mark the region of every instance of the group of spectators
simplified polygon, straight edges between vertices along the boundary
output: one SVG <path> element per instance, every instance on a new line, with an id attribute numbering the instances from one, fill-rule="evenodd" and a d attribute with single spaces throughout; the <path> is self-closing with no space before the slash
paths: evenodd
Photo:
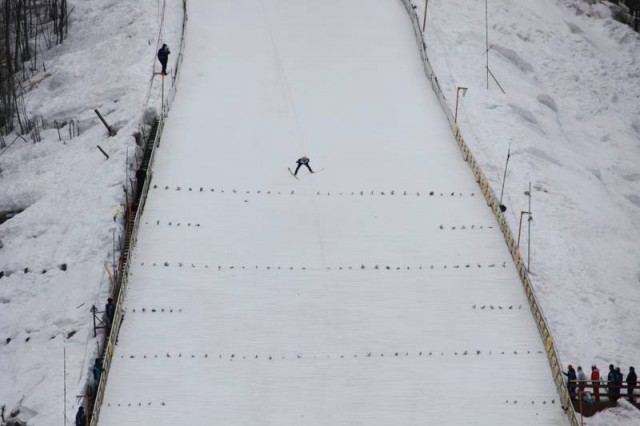
<path id="1" fill-rule="evenodd" d="M 635 403 L 634 391 L 637 387 L 637 376 L 633 366 L 630 367 L 625 380 L 619 367 L 610 364 L 608 374 L 606 380 L 601 379 L 599 370 L 596 365 L 592 365 L 590 378 L 588 379 L 581 366 L 577 366 L 577 373 L 572 365 L 568 365 L 568 371 L 563 373 L 567 378 L 567 385 L 571 398 L 583 398 L 588 402 L 592 397 L 595 402 L 600 402 L 600 389 L 604 388 L 607 397 L 610 402 L 616 402 L 621 396 L 622 390 L 626 388 L 628 398 L 631 403 Z M 588 387 L 592 392 L 586 391 Z"/>

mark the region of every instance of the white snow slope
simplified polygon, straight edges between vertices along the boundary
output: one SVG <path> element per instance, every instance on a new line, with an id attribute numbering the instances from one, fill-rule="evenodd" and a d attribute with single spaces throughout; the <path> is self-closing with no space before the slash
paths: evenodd
<path id="1" fill-rule="evenodd" d="M 455 107 L 455 86 L 463 85 L 470 88 L 460 105 L 460 122 L 467 143 L 470 145 L 498 194 L 509 141 L 513 143 L 504 199 L 512 229 L 516 230 L 519 211 L 527 208 L 523 194 L 530 180 L 533 183 L 532 278 L 564 361 L 584 366 L 596 362 L 601 368 L 612 361 L 624 370 L 639 358 L 640 345 L 635 324 L 639 324 L 638 283 L 640 282 L 637 194 L 639 193 L 639 35 L 613 20 L 603 4 L 589 6 L 580 0 L 489 1 L 490 67 L 508 94 L 502 95 L 493 81 L 487 91 L 484 70 L 484 2 L 429 0 L 426 39 L 430 58 L 451 105 Z M 58 140 L 58 132 L 49 128 L 42 132 L 42 143 L 25 143 L 19 140 L 0 152 L 0 210 L 27 209 L 0 226 L 0 270 L 6 274 L 0 279 L 0 403 L 10 409 L 21 406 L 21 417 L 31 425 L 63 424 L 63 347 L 67 348 L 66 395 L 68 423 L 79 401 L 97 341 L 91 337 L 89 308 L 94 304 L 102 308 L 108 291 L 103 262 L 112 259 L 112 231 L 121 229 L 111 220 L 123 199 L 122 187 L 134 169 L 135 145 L 131 133 L 138 130 L 145 107 L 159 108 L 159 87 L 150 78 L 159 41 L 172 46 L 171 61 L 175 60 L 181 27 L 182 1 L 136 0 L 71 0 L 71 32 L 64 44 L 40 56 L 46 68 L 31 76 L 26 110 L 48 122 L 80 119 L 81 137 L 69 139 L 67 127 L 61 130 L 64 144 Z M 320 255 L 308 251 L 322 237 L 336 278 L 325 280 L 327 287 L 348 279 L 357 284 L 362 278 L 397 303 L 394 313 L 412 318 L 421 316 L 414 303 L 424 302 L 425 307 L 436 303 L 417 290 L 412 301 L 401 300 L 402 294 L 383 290 L 385 271 L 369 269 L 382 254 L 381 244 L 390 245 L 380 267 L 399 258 L 397 247 L 411 249 L 402 259 L 452 260 L 446 248 L 435 254 L 423 239 L 418 244 L 411 239 L 434 231 L 427 227 L 438 223 L 451 226 L 439 239 L 464 238 L 463 252 L 469 252 L 478 237 L 471 232 L 455 234 L 451 227 L 467 225 L 469 221 L 452 216 L 437 222 L 443 207 L 448 214 L 462 214 L 449 206 L 451 202 L 463 201 L 466 206 L 471 197 L 449 200 L 437 208 L 430 199 L 390 200 L 391 186 L 396 186 L 394 197 L 401 191 L 419 191 L 432 185 L 435 192 L 447 185 L 461 191 L 463 177 L 441 179 L 426 174 L 428 169 L 444 169 L 430 153 L 426 130 L 422 145 L 407 137 L 421 129 L 424 109 L 413 96 L 407 108 L 400 101 L 410 97 L 397 95 L 395 85 L 412 85 L 436 117 L 439 114 L 431 103 L 429 89 L 415 74 L 407 82 L 390 81 L 386 74 L 369 93 L 359 93 L 361 106 L 356 112 L 348 90 L 353 83 L 336 91 L 327 85 L 338 83 L 342 63 L 330 60 L 334 50 L 351 48 L 352 58 L 369 61 L 359 65 L 360 75 L 349 75 L 358 83 L 383 62 L 397 61 L 393 66 L 413 68 L 417 57 L 402 41 L 392 52 L 384 51 L 386 42 L 373 35 L 379 25 L 379 35 L 409 27 L 409 20 L 395 16 L 375 16 L 362 5 L 354 18 L 354 4 L 341 4 L 330 12 L 316 4 L 306 25 L 319 25 L 329 19 L 346 19 L 351 16 L 350 33 L 344 40 L 332 36 L 333 26 L 324 29 L 334 44 L 330 51 L 307 52 L 308 37 L 321 37 L 317 29 L 306 32 L 307 26 L 297 23 L 299 30 L 285 39 L 283 31 L 291 28 L 277 28 L 273 44 L 255 39 L 245 50 L 225 53 L 235 61 L 263 63 L 274 58 L 273 45 L 280 49 L 285 73 L 290 81 L 280 85 L 289 89 L 276 97 L 277 79 L 267 84 L 247 68 L 249 65 L 238 67 L 227 75 L 228 91 L 256 84 L 272 105 L 268 110 L 268 123 L 249 123 L 244 119 L 240 126 L 247 132 L 272 127 L 271 134 L 255 134 L 255 147 L 234 168 L 235 175 L 187 178 L 198 170 L 180 173 L 187 186 L 196 179 L 239 199 L 243 188 L 242 203 L 258 208 L 257 191 L 296 190 L 292 200 L 269 198 L 273 207 L 296 201 L 283 216 L 290 222 L 304 221 L 305 227 L 293 238 L 288 232 L 266 228 L 253 231 L 272 234 L 263 240 L 273 247 L 276 237 L 287 239 L 291 245 L 281 249 L 287 257 L 296 246 L 300 264 L 291 264 L 302 283 L 330 276 L 313 270 L 320 263 Z M 203 74 L 201 79 L 215 79 L 214 58 L 197 52 L 217 48 L 221 55 L 232 41 L 224 34 L 204 47 L 207 41 L 192 37 L 186 41 Z M 299 182 L 276 180 L 275 169 L 284 170 L 302 150 L 312 156 L 312 166 L 328 168 Z M 396 317 L 379 330 L 371 331 L 371 327 L 340 328 L 343 340 L 348 330 L 370 331 L 373 340 L 393 332 L 399 347 L 407 344 L 411 333 L 420 329 L 404 330 L 405 319 Z M 586 420 L 589 425 L 638 425 L 639 412 L 624 406 Z M 393 285 L 412 286 L 409 276 L 415 273 L 414 284 L 431 282 L 445 272 L 423 270 L 423 277 L 413 270 L 421 265 L 404 261 L 411 274 L 387 271 Z M 307 65 L 315 61 L 323 72 L 315 81 L 301 82 L 304 76 L 296 71 L 291 44 L 305 44 L 296 55 L 303 54 Z M 247 253 L 229 252 L 226 258 L 256 262 L 259 253 L 267 263 L 265 250 L 247 247 L 241 240 L 225 245 Z M 245 9 L 235 28 L 273 15 L 260 14 L 261 4 L 243 0 Z M 191 143 L 186 131 L 176 129 L 179 119 L 174 117 L 186 102 L 178 100 L 164 141 L 175 138 Z M 346 317 L 345 296 L 336 290 L 331 324 Z M 477 372 L 469 367 L 458 389 L 478 393 Z M 347 265 L 357 254 L 344 255 L 350 245 L 342 242 L 350 236 L 361 241 L 367 235 L 377 235 L 358 247 L 359 258 Z M 118 136 L 110 139 L 93 113 L 95 107 L 118 129 Z M 385 196 L 354 200 L 333 193 L 385 190 Z M 435 392 L 429 370 L 412 370 L 413 376 L 425 374 L 405 383 L 422 383 L 429 374 L 425 398 Z M 214 199 L 218 213 L 206 219 L 222 227 L 219 214 L 223 208 L 230 212 L 232 203 L 239 200 Z M 423 356 L 438 349 L 404 349 L 409 353 L 396 367 L 406 369 L 413 363 L 416 352 L 423 350 Z M 363 150 L 360 130 L 384 121 Z M 273 288 L 262 264 L 253 287 Z M 328 374 L 344 378 L 344 384 L 363 384 L 358 372 Z M 497 306 L 511 295 L 500 290 L 486 295 Z M 278 293 L 291 295 L 293 283 L 274 274 L 282 286 Z M 326 199 L 311 197 L 306 184 L 331 193 Z M 324 313 L 310 311 L 310 317 L 299 325 L 306 330 Z M 442 149 L 458 160 L 446 140 L 453 144 L 443 126 Z M 243 318 L 223 322 L 225 327 L 247 328 Z M 360 212 L 367 202 L 375 217 L 363 222 Z M 278 356 L 296 355 L 300 347 L 273 352 L 273 361 Z M 198 353 L 223 354 L 206 341 Z M 258 219 L 234 211 L 236 224 Z M 329 203 L 345 204 L 328 221 Z M 454 403 L 460 396 L 450 394 L 447 407 L 456 412 L 461 409 Z M 254 118 L 256 106 L 266 107 L 261 100 L 242 112 Z M 395 109 L 380 109 L 380 98 L 391 99 Z M 403 215 L 425 215 L 417 230 L 408 226 L 418 220 Z M 481 209 L 480 216 L 467 216 L 486 226 L 489 219 Z M 213 132 L 205 138 L 216 148 L 223 146 Z M 215 232 L 218 239 L 223 232 L 212 225 L 197 232 Z M 94 147 L 99 144 L 111 155 L 108 161 Z M 243 230 L 236 237 L 263 241 Z M 261 201 L 262 220 L 273 222 Z M 347 347 L 342 342 L 330 342 L 325 349 Z M 538 370 L 522 372 L 527 380 L 538 376 Z M 402 349 L 378 348 L 400 357 Z M 232 96 L 228 108 L 246 101 Z M 326 111 L 326 103 L 332 103 L 326 118 L 312 110 Z M 396 116 L 409 115 L 398 130 Z M 182 217 L 163 221 L 165 232 L 170 220 L 173 227 Z M 265 1 L 266 10 L 273 12 L 276 2 Z M 214 155 L 211 164 L 228 171 Z M 273 304 L 261 304 L 265 310 L 282 310 Z M 268 149 L 260 144 L 280 136 Z M 508 289 L 517 291 L 508 271 Z M 342 284 L 340 291 L 349 289 L 353 297 L 356 288 Z M 471 270 L 476 280 L 486 270 Z M 231 394 L 247 384 L 226 388 Z M 252 388 L 269 384 L 268 380 L 251 384 Z M 335 129 L 319 123 L 342 123 Z M 421 18 L 423 1 L 415 1 Z M 415 42 L 409 36 L 402 36 L 415 49 Z M 420 165 L 406 156 L 419 155 Z M 414 213 L 399 205 L 411 203 Z M 218 370 L 205 368 L 198 374 L 206 374 Z M 236 148 L 247 147 L 247 137 Z M 258 187 L 255 176 L 265 176 Z M 283 395 L 273 394 L 267 404 Z M 315 99 L 313 106 L 300 99 Z M 450 368 L 466 367 L 460 361 Z M 209 268 L 217 268 L 217 262 L 210 261 Z M 56 269 L 65 262 L 66 272 Z M 376 295 L 367 293 L 369 304 Z M 233 156 L 227 145 L 224 155 Z M 227 270 L 215 280 L 236 270 Z M 386 130 L 388 121 L 397 125 Z M 158 169 L 171 167 L 159 162 Z"/>
<path id="2" fill-rule="evenodd" d="M 566 424 L 544 350 L 513 263 L 492 215 L 453 139 L 449 125 L 424 73 L 403 3 L 384 0 L 268 1 L 231 2 L 191 2 L 179 91 L 165 127 L 131 267 L 125 319 L 111 368 L 100 419 L 101 425 L 218 424 L 233 425 L 352 424 L 375 425 L 462 424 Z M 297 181 L 285 169 L 305 153 L 320 174 L 302 171 Z"/>
<path id="3" fill-rule="evenodd" d="M 46 68 L 31 76 L 25 98 L 28 113 L 46 122 L 41 143 L 24 142 L 14 134 L 4 137 L 8 146 L 0 151 L 0 211 L 25 210 L 0 226 L 0 269 L 4 274 L 0 281 L 0 405 L 7 405 L 7 415 L 15 408 L 21 408 L 20 418 L 32 425 L 63 424 L 65 401 L 64 353 L 66 349 L 66 388 L 67 416 L 71 422 L 88 376 L 98 342 L 93 336 L 90 308 L 94 304 L 103 311 L 109 291 L 109 280 L 103 264 L 111 262 L 113 237 L 122 234 L 121 215 L 112 220 L 124 201 L 123 187 L 134 174 L 136 145 L 132 134 L 139 130 L 147 106 L 151 109 L 159 107 L 160 90 L 156 80 L 150 80 L 156 61 L 157 42 L 161 39 L 178 46 L 182 22 L 181 3 L 175 2 L 170 13 L 163 13 L 162 3 L 155 0 L 84 0 L 69 2 L 70 18 L 69 35 L 63 44 L 38 56 Z M 60 129 L 61 142 L 53 122 L 63 123 L 73 119 L 79 122 L 81 135 L 70 139 L 69 124 Z M 118 134 L 110 138 L 93 109 L 98 109 Z M 111 157 L 107 160 L 95 146 L 100 145 Z"/>
<path id="4" fill-rule="evenodd" d="M 640 267 L 640 202 L 640 72 L 640 36 L 604 14 L 606 8 L 585 8 L 590 14 L 586 15 L 577 7 L 558 7 L 572 2 L 551 0 L 506 2 L 494 1 L 489 11 L 490 68 L 507 93 L 503 95 L 492 80 L 487 91 L 484 50 L 484 4 L 454 0 L 444 8 L 439 1 L 430 2 L 427 35 L 430 55 L 442 86 L 449 87 L 453 98 L 456 84 L 471 87 L 461 103 L 460 121 L 463 132 L 496 188 L 500 188 L 508 144 L 513 143 L 505 192 L 505 199 L 513 229 L 517 230 L 520 210 L 527 210 L 527 199 L 523 194 L 530 180 L 534 184 L 533 204 L 534 226 L 532 238 L 532 278 L 546 313 L 552 320 L 559 348 L 566 361 L 574 363 L 622 364 L 624 370 L 639 360 L 640 343 L 638 339 Z"/>

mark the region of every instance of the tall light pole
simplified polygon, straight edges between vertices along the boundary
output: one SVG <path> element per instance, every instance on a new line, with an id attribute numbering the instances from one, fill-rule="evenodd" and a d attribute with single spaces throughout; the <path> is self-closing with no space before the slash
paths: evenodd
<path id="1" fill-rule="evenodd" d="M 422 29 L 423 35 L 424 37 L 424 34 L 426 27 L 427 9 L 429 0 L 425 0 L 424 13 Z"/>
<path id="2" fill-rule="evenodd" d="M 485 49 L 486 57 L 486 69 L 487 91 L 489 88 L 489 52 L 488 29 L 488 0 L 485 0 L 485 35 L 486 51 Z"/>
<path id="3" fill-rule="evenodd" d="M 531 246 L 531 227 L 532 215 L 530 214 L 528 218 L 528 239 L 527 262 L 527 272 L 530 272 L 530 268 Z M 531 182 L 529 182 L 529 187 L 528 191 L 525 191 L 525 195 L 528 196 L 529 202 L 529 212 L 531 212 L 532 211 L 531 206 Z"/>
<path id="4" fill-rule="evenodd" d="M 455 107 L 454 124 L 457 124 L 458 109 L 459 99 L 459 94 L 461 90 L 464 97 L 468 88 L 466 87 L 458 86 L 456 89 L 456 103 Z"/>
<path id="5" fill-rule="evenodd" d="M 505 212 L 507 208 L 502 203 L 505 184 L 508 164 L 510 157 L 510 151 L 511 141 L 509 144 L 508 153 L 507 157 L 504 171 L 503 180 L 500 197 L 499 201 L 499 205 L 500 209 L 503 213 Z"/>

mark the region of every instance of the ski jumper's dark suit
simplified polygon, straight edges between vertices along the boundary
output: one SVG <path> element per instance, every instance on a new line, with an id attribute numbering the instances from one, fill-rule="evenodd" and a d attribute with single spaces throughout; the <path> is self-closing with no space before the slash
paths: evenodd
<path id="1" fill-rule="evenodd" d="M 166 70 L 168 59 L 169 53 L 170 55 L 170 50 L 166 44 L 163 44 L 161 48 L 159 50 L 157 56 L 162 66 L 162 74 L 166 76 Z"/>
<path id="2" fill-rule="evenodd" d="M 308 157 L 301 157 L 296 161 L 297 165 L 294 174 L 296 177 L 299 170 L 302 165 L 306 166 L 310 173 L 314 173 L 310 166 L 309 165 L 309 161 L 310 161 Z"/>

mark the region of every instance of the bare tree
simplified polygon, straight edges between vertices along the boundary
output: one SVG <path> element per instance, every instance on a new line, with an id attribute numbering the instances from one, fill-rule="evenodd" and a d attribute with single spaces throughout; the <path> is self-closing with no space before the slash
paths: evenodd
<path id="1" fill-rule="evenodd" d="M 46 49 L 50 48 L 54 45 L 62 43 L 68 33 L 68 17 L 67 0 L 0 0 L 0 134 L 6 134 L 14 129 L 17 124 L 23 134 L 28 133 L 33 133 L 35 120 L 29 118 L 22 97 L 20 83 L 28 78 L 30 73 L 37 72 L 37 54 L 42 47 L 40 41 L 44 42 Z"/>

